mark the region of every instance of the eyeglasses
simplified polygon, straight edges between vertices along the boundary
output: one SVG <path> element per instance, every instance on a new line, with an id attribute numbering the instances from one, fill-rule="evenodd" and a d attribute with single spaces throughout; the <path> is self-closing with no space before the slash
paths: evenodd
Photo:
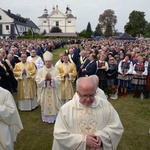
<path id="1" fill-rule="evenodd" d="M 78 94 L 80 98 L 84 99 L 89 98 L 91 99 L 94 98 L 95 94 L 87 95 L 83 95 L 79 92 L 77 91 Z"/>

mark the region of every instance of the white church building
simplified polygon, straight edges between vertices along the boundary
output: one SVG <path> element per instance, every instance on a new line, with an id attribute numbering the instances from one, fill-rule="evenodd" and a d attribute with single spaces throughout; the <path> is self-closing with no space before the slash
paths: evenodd
<path id="1" fill-rule="evenodd" d="M 48 11 L 45 7 L 44 12 L 45 13 L 41 16 L 37 18 L 39 18 L 39 23 L 40 33 L 42 33 L 46 31 L 46 33 L 50 33 L 51 29 L 54 27 L 59 27 L 64 35 L 64 33 L 70 33 L 68 34 L 75 33 L 76 31 L 76 17 L 73 16 L 72 13 L 71 9 L 67 6 L 66 11 L 66 13 L 65 14 L 61 12 L 58 8 L 58 4 L 55 8 L 53 5 L 52 11 L 49 15 L 48 12 Z"/>

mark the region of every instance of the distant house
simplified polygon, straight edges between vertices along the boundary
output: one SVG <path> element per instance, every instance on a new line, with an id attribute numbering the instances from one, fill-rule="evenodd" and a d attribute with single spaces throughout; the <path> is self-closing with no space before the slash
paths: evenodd
<path id="1" fill-rule="evenodd" d="M 48 11 L 45 7 L 44 12 L 45 13 L 41 16 L 37 18 L 39 18 L 39 23 L 40 33 L 45 33 L 43 32 L 50 33 L 51 29 L 54 27 L 59 27 L 61 29 L 62 33 L 74 33 L 76 32 L 76 27 L 75 20 L 76 22 L 76 17 L 73 16 L 72 13 L 71 9 L 68 7 L 66 8 L 66 12 L 65 14 L 61 12 L 58 8 L 58 6 L 56 6 L 56 9 L 53 5 L 52 11 L 49 15 L 48 12 Z M 66 35 L 68 34 L 64 34 Z"/>
<path id="2" fill-rule="evenodd" d="M 30 29 L 33 35 L 37 33 L 39 33 L 39 29 L 37 25 L 28 18 L 21 17 L 21 15 L 19 14 L 15 14 L 11 13 L 11 11 L 9 10 L 7 11 L 0 8 L 0 38 L 18 38 L 16 37 L 21 36 L 27 34 L 28 30 L 29 29 Z"/>

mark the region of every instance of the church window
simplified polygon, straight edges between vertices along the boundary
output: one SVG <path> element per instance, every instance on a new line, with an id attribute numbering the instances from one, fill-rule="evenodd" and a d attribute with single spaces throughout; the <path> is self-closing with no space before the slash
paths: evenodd
<path id="1" fill-rule="evenodd" d="M 9 30 L 9 25 L 6 25 L 6 30 Z"/>
<path id="2" fill-rule="evenodd" d="M 0 20 L 2 20 L 2 16 L 0 16 Z"/>
<path id="3" fill-rule="evenodd" d="M 42 21 L 45 23 L 47 23 L 47 21 Z"/>
<path id="4" fill-rule="evenodd" d="M 58 27 L 59 26 L 59 22 L 57 20 L 56 22 L 56 26 Z"/>
<path id="5" fill-rule="evenodd" d="M 71 23 L 71 21 L 68 21 L 68 23 Z"/>

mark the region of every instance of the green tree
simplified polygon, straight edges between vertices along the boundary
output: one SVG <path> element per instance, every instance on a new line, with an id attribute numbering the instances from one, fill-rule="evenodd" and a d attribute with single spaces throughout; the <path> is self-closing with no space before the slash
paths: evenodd
<path id="1" fill-rule="evenodd" d="M 46 34 L 46 30 L 45 29 L 41 35 L 45 35 Z"/>
<path id="2" fill-rule="evenodd" d="M 145 37 L 150 37 L 150 23 L 147 23 L 145 30 Z"/>
<path id="3" fill-rule="evenodd" d="M 90 22 L 88 22 L 87 29 L 86 30 L 86 34 L 87 38 L 90 38 L 93 33 L 93 31 L 92 31 Z"/>
<path id="4" fill-rule="evenodd" d="M 147 21 L 145 19 L 145 14 L 144 12 L 136 11 L 135 10 L 131 12 L 129 16 L 129 22 L 124 26 L 125 32 L 126 32 L 131 35 L 134 36 L 139 36 L 141 33 L 142 35 L 145 34 L 146 24 L 147 26 Z"/>
<path id="5" fill-rule="evenodd" d="M 98 23 L 95 29 L 95 33 L 94 34 L 95 36 L 99 36 L 103 35 L 102 26 L 102 25 Z"/>
<path id="6" fill-rule="evenodd" d="M 115 15 L 115 11 L 110 9 L 108 9 L 104 11 L 104 13 L 99 16 L 99 24 L 101 25 L 104 32 L 104 35 L 107 37 L 112 36 L 114 31 L 115 31 L 115 26 L 117 22 L 117 16 Z"/>
<path id="7" fill-rule="evenodd" d="M 28 36 L 32 36 L 32 32 L 31 29 L 28 29 L 28 33 L 27 34 Z"/>
<path id="8" fill-rule="evenodd" d="M 80 37 L 88 38 L 92 37 L 90 36 L 93 35 L 93 31 L 92 31 L 90 22 L 88 22 L 87 28 L 81 31 L 79 34 Z"/>
<path id="9" fill-rule="evenodd" d="M 63 31 L 59 28 L 60 27 L 55 26 L 51 28 L 50 32 L 53 33 L 59 33 Z"/>
<path id="10" fill-rule="evenodd" d="M 109 37 L 113 35 L 112 27 L 111 26 L 110 22 L 108 22 L 106 26 L 105 32 L 104 33 L 106 37 Z"/>
<path id="11" fill-rule="evenodd" d="M 80 37 L 84 37 L 85 39 L 86 35 L 86 30 L 84 30 L 86 29 L 82 30 L 79 34 Z"/>

